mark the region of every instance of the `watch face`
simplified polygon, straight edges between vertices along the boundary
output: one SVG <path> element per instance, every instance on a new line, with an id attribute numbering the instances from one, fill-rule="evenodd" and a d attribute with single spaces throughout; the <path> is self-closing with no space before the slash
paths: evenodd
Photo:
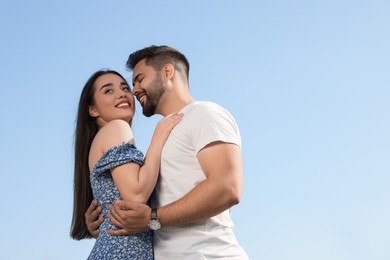
<path id="1" fill-rule="evenodd" d="M 149 225 L 150 229 L 155 230 L 157 230 L 161 228 L 161 224 L 158 222 L 159 221 L 154 219 L 150 221 Z"/>

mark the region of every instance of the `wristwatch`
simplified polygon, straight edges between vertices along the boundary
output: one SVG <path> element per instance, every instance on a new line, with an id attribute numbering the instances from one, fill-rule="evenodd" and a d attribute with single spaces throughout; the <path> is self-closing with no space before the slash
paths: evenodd
<path id="1" fill-rule="evenodd" d="M 152 209 L 151 212 L 151 219 L 148 225 L 150 229 L 155 231 L 160 229 L 161 227 L 161 225 L 158 219 L 157 214 L 157 209 Z"/>

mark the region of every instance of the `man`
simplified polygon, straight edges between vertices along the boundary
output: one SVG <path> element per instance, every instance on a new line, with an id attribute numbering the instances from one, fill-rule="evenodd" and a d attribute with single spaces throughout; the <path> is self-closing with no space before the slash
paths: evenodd
<path id="1" fill-rule="evenodd" d="M 151 46 L 135 52 L 130 55 L 127 65 L 133 72 L 133 93 L 142 106 L 144 115 L 149 117 L 155 114 L 167 115 L 176 111 L 184 114 L 182 122 L 173 129 L 162 151 L 160 175 L 152 200 L 152 210 L 149 206 L 128 201 L 117 201 L 110 207 L 111 211 L 109 217 L 113 224 L 122 229 L 109 231 L 113 235 L 123 235 L 140 232 L 149 229 L 155 230 L 154 247 L 156 259 L 244 259 L 248 258 L 238 243 L 232 230 L 233 226 L 230 214 L 231 207 L 239 202 L 242 194 L 243 173 L 241 151 L 241 141 L 238 127 L 230 113 L 215 103 L 195 100 L 191 95 L 189 89 L 189 64 L 185 56 L 177 50 L 167 46 Z M 94 201 L 86 213 L 86 223 L 92 236 L 97 236 L 102 218 L 96 219 L 101 210 Z"/>

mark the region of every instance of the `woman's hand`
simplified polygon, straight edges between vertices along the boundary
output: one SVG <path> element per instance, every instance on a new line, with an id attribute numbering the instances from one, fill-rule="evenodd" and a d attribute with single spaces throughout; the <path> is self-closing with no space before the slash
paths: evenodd
<path id="1" fill-rule="evenodd" d="M 174 127 L 182 120 L 183 116 L 183 114 L 173 113 L 169 115 L 168 115 L 158 122 L 152 138 L 152 141 L 159 142 L 163 145 L 164 145 L 169 135 Z"/>

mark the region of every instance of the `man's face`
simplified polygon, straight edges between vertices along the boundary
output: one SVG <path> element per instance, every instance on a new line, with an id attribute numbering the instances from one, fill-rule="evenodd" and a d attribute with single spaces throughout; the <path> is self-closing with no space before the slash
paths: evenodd
<path id="1" fill-rule="evenodd" d="M 143 109 L 143 113 L 147 118 L 155 114 L 161 97 L 165 91 L 165 86 L 162 77 L 159 72 L 152 67 L 146 65 L 145 60 L 141 60 L 134 68 L 132 81 L 134 86 L 133 93 L 136 97 Z"/>

